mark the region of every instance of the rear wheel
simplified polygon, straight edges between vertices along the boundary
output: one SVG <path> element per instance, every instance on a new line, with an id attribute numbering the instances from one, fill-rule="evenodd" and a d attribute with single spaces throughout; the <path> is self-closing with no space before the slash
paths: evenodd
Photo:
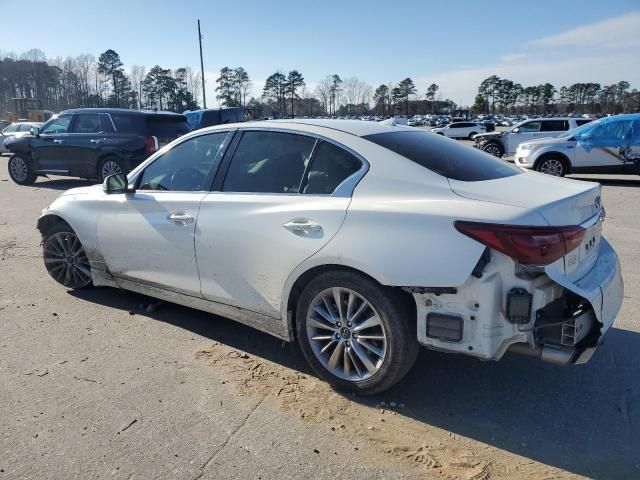
<path id="1" fill-rule="evenodd" d="M 501 157 L 504 153 L 504 152 L 502 148 L 499 144 L 495 143 L 488 143 L 481 149 L 487 153 L 488 153 L 497 157 Z"/>
<path id="2" fill-rule="evenodd" d="M 414 325 L 416 320 L 411 310 L 397 292 L 381 286 L 367 277 L 353 272 L 336 271 L 319 275 L 304 288 L 298 304 L 296 318 L 298 336 L 304 356 L 317 374 L 336 388 L 369 395 L 381 392 L 391 387 L 404 377 L 414 363 L 418 352 L 418 347 Z"/>
<path id="3" fill-rule="evenodd" d="M 51 228 L 45 235 L 43 246 L 43 258 L 47 271 L 54 280 L 68 288 L 77 289 L 89 286 L 92 282 L 90 265 L 83 246 L 76 234 L 66 223 L 59 223 Z"/>
<path id="4" fill-rule="evenodd" d="M 468 139 L 470 140 L 473 140 L 477 134 L 477 132 L 472 132 L 468 135 Z"/>
<path id="5" fill-rule="evenodd" d="M 113 157 L 107 157 L 100 163 L 98 175 L 99 181 L 103 182 L 105 178 L 111 175 L 120 173 L 124 173 L 124 169 L 122 163 L 117 158 Z"/>
<path id="6" fill-rule="evenodd" d="M 566 165 L 563 159 L 556 157 L 548 157 L 541 160 L 536 166 L 536 170 L 542 173 L 561 177 L 565 175 L 567 170 Z"/>
<path id="7" fill-rule="evenodd" d="M 16 154 L 9 159 L 8 166 L 8 171 L 11 178 L 14 182 L 20 185 L 31 185 L 37 180 L 37 175 L 34 173 L 30 163 L 27 159 L 20 155 Z"/>

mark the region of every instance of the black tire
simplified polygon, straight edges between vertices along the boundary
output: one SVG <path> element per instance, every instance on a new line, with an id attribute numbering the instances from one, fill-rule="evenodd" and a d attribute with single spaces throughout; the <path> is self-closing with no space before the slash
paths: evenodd
<path id="1" fill-rule="evenodd" d="M 336 271 L 321 274 L 312 280 L 304 289 L 298 301 L 296 312 L 296 325 L 298 337 L 304 356 L 317 375 L 337 389 L 364 395 L 372 395 L 385 391 L 394 385 L 406 375 L 415 362 L 419 349 L 417 341 L 415 311 L 408 302 L 413 300 L 402 297 L 401 293 L 380 285 L 366 276 L 354 272 Z M 377 366 L 376 372 L 361 380 L 347 380 L 333 373 L 321 363 L 311 344 L 307 327 L 308 317 L 313 302 L 326 291 L 335 288 L 347 289 L 368 302 L 380 320 L 379 326 L 373 328 L 380 328 L 385 338 L 384 357 Z M 354 329 L 350 337 L 340 337 L 336 330 L 334 341 L 333 333 L 329 334 L 330 342 L 335 343 L 345 341 L 341 355 L 345 355 L 343 360 L 356 367 L 351 372 L 360 374 L 354 358 L 362 359 L 359 351 L 368 353 L 363 347 L 362 339 L 356 337 L 356 315 L 352 314 Z M 317 351 L 320 342 L 316 342 L 315 346 Z M 349 346 L 347 338 L 354 342 Z M 347 354 L 351 354 L 351 359 L 347 360 Z M 364 343 L 375 342 L 367 339 Z M 363 336 L 358 330 L 358 337 Z M 343 306 L 347 308 L 345 299 Z"/>
<path id="2" fill-rule="evenodd" d="M 102 183 L 107 176 L 116 173 L 126 173 L 124 166 L 121 160 L 116 157 L 110 156 L 103 159 L 99 164 L 97 175 L 98 180 Z M 116 166 L 119 171 L 113 170 Z"/>
<path id="3" fill-rule="evenodd" d="M 477 132 L 471 132 L 468 137 L 469 140 L 474 140 L 474 139 L 477 134 Z"/>
<path id="4" fill-rule="evenodd" d="M 92 286 L 91 268 L 82 244 L 76 234 L 70 226 L 62 221 L 52 226 L 45 234 L 43 240 L 43 260 L 48 273 L 55 281 L 68 288 L 79 289 Z"/>
<path id="5" fill-rule="evenodd" d="M 486 144 L 482 147 L 483 151 L 497 157 L 502 157 L 504 154 L 504 148 L 498 143 L 494 142 L 490 142 Z"/>
<path id="6" fill-rule="evenodd" d="M 30 161 L 22 155 L 18 154 L 13 154 L 8 161 L 8 171 L 11 178 L 16 184 L 23 185 L 31 185 L 36 182 L 37 176 L 33 171 Z"/>
<path id="7" fill-rule="evenodd" d="M 555 176 L 564 177 L 568 170 L 566 161 L 562 157 L 556 156 L 549 156 L 543 158 L 537 162 L 535 166 L 535 170 L 539 172 Z"/>

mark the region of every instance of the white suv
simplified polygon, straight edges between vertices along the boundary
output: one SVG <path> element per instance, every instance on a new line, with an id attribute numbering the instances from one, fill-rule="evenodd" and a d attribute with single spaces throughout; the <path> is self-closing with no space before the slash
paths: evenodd
<path id="1" fill-rule="evenodd" d="M 564 135 L 556 138 L 545 138 L 520 144 L 515 154 L 515 165 L 557 176 L 563 176 L 568 173 L 640 174 L 640 114 L 630 114 L 611 117 L 590 123 L 571 131 Z"/>
<path id="2" fill-rule="evenodd" d="M 486 126 L 476 122 L 453 122 L 443 127 L 431 129 L 431 132 L 446 136 L 452 138 L 466 138 L 473 140 L 477 135 L 486 132 Z"/>
<path id="3" fill-rule="evenodd" d="M 526 120 L 502 132 L 492 132 L 475 136 L 475 146 L 486 152 L 499 157 L 512 155 L 520 143 L 536 139 L 536 138 L 557 136 L 591 121 L 593 119 L 585 118 L 557 117 L 559 118 L 539 118 Z"/>

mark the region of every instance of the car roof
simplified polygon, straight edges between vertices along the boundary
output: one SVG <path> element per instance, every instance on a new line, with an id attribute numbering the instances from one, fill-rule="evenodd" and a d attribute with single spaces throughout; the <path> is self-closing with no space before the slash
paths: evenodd
<path id="1" fill-rule="evenodd" d="M 289 119 L 285 120 L 278 120 L 263 122 L 246 122 L 241 125 L 247 125 L 257 126 L 266 124 L 287 125 L 308 125 L 326 128 L 361 137 L 381 133 L 386 133 L 396 131 L 419 131 L 414 128 L 400 125 L 392 125 L 369 121 L 357 120 L 310 119 Z"/>
<path id="2" fill-rule="evenodd" d="M 71 109 L 60 112 L 60 114 L 96 113 L 122 114 L 135 115 L 157 115 L 180 116 L 184 116 L 178 113 L 165 111 L 142 110 L 138 110 L 118 108 L 77 108 L 75 109 Z"/>

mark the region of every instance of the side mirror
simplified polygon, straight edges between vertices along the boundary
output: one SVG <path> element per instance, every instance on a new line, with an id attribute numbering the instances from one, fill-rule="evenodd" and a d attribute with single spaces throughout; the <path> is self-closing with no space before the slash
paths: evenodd
<path id="1" fill-rule="evenodd" d="M 34 137 L 39 137 L 40 133 L 39 128 L 37 127 L 31 127 L 30 130 L 31 135 L 36 136 Z"/>
<path id="2" fill-rule="evenodd" d="M 510 132 L 512 133 L 516 133 L 516 134 L 520 132 L 520 129 L 519 128 L 515 128 Z"/>
<path id="3" fill-rule="evenodd" d="M 107 194 L 114 194 L 129 193 L 135 191 L 129 188 L 127 176 L 121 173 L 117 173 L 106 177 L 103 183 L 103 191 Z"/>

